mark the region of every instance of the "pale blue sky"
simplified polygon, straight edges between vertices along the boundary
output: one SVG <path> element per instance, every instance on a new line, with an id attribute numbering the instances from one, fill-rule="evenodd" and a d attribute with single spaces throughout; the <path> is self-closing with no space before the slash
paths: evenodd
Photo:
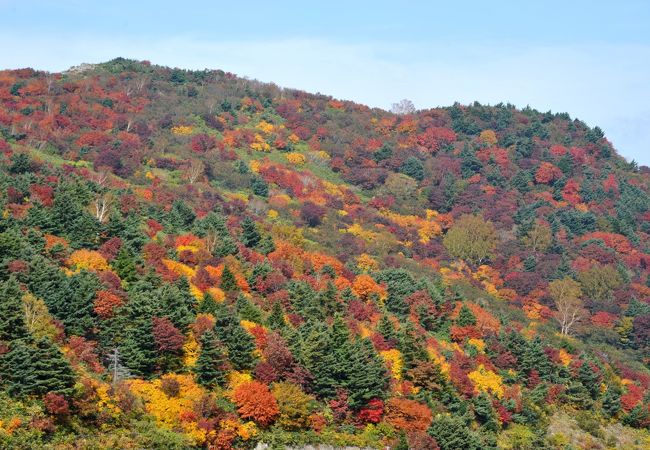
<path id="1" fill-rule="evenodd" d="M 323 2 L 291 1 L 171 1 L 0 0 L 0 68 L 32 67 L 56 72 L 83 62 L 100 62 L 119 56 L 149 60 L 154 63 L 193 69 L 218 68 L 253 78 L 386 108 L 402 98 L 410 98 L 418 108 L 478 101 L 485 103 L 509 102 L 542 110 L 565 111 L 593 126 L 599 125 L 622 155 L 650 166 L 650 1 L 632 0 L 604 1 L 595 0 L 467 1 L 327 1 Z"/>

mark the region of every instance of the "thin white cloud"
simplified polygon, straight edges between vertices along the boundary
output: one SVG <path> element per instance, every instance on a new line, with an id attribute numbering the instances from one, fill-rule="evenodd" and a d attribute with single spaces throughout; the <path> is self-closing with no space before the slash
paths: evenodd
<path id="1" fill-rule="evenodd" d="M 400 98 L 411 98 L 420 109 L 457 102 L 468 103 L 477 100 L 483 103 L 511 102 L 519 106 L 529 105 L 540 110 L 566 111 L 593 126 L 599 124 L 622 154 L 645 164 L 650 164 L 650 115 L 648 111 L 650 96 L 647 81 L 650 77 L 650 47 L 621 45 L 586 46 L 520 47 L 495 44 L 464 45 L 442 44 L 432 47 L 404 44 L 345 44 L 306 39 L 267 41 L 207 42 L 181 36 L 161 41 L 93 38 L 4 36 L 0 35 L 5 45 L 0 61 L 0 67 L 33 67 L 57 72 L 82 62 L 100 62 L 119 56 L 150 60 L 157 64 L 196 69 L 217 68 L 285 86 L 323 93 L 385 108 Z"/>

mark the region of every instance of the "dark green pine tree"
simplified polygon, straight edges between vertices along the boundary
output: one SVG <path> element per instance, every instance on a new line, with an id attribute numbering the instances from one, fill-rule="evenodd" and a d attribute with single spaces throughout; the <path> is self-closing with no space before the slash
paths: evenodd
<path id="1" fill-rule="evenodd" d="M 203 299 L 200 303 L 198 307 L 198 313 L 210 314 L 216 316 L 217 312 L 219 308 L 218 304 L 215 300 L 209 293 L 205 293 Z"/>
<path id="2" fill-rule="evenodd" d="M 171 230 L 176 231 L 180 231 L 189 229 L 197 217 L 191 207 L 181 200 L 175 200 L 172 204 L 172 208 L 171 208 L 166 221 Z"/>
<path id="3" fill-rule="evenodd" d="M 600 376 L 598 372 L 594 368 L 591 361 L 587 357 L 582 357 L 582 364 L 578 372 L 578 379 L 588 391 L 592 399 L 597 399 L 600 394 Z"/>
<path id="4" fill-rule="evenodd" d="M 238 315 L 242 320 L 248 320 L 257 323 L 262 323 L 263 316 L 261 310 L 254 304 L 248 298 L 242 294 L 239 294 L 235 302 L 235 308 Z"/>
<path id="5" fill-rule="evenodd" d="M 223 291 L 228 292 L 233 292 L 238 290 L 237 282 L 235 277 L 231 270 L 226 265 L 223 270 L 221 278 L 220 287 Z"/>
<path id="6" fill-rule="evenodd" d="M 176 327 L 182 331 L 187 331 L 187 327 L 194 321 L 195 317 L 194 311 L 196 302 L 194 297 L 190 292 L 190 286 L 187 278 L 182 277 L 173 284 L 163 284 L 157 291 L 159 310 L 156 315 L 167 317 Z"/>
<path id="7" fill-rule="evenodd" d="M 380 319 L 377 325 L 377 332 L 383 336 L 385 340 L 389 342 L 396 343 L 397 341 L 397 334 L 393 322 L 389 318 L 387 314 L 383 314 Z"/>
<path id="8" fill-rule="evenodd" d="M 275 251 L 275 245 L 273 240 L 271 236 L 269 235 L 265 235 L 261 240 L 257 248 L 261 254 L 267 255 L 272 252 Z"/>
<path id="9" fill-rule="evenodd" d="M 280 331 L 286 328 L 287 325 L 284 316 L 284 312 L 280 300 L 273 303 L 270 315 L 267 319 L 267 324 L 271 329 Z"/>
<path id="10" fill-rule="evenodd" d="M 476 325 L 477 321 L 475 316 L 471 310 L 464 304 L 460 309 L 458 317 L 456 321 L 457 325 L 463 327 L 468 326 L 472 326 Z"/>
<path id="11" fill-rule="evenodd" d="M 212 211 L 204 218 L 196 224 L 196 233 L 201 237 L 209 237 L 214 244 L 212 252 L 215 256 L 222 257 L 238 253 L 238 248 L 229 231 L 224 216 L 220 212 Z"/>
<path id="12" fill-rule="evenodd" d="M 483 444 L 475 432 L 473 432 L 466 422 L 462 418 L 457 416 L 439 415 L 433 422 L 429 429 L 429 433 L 436 441 L 441 450 L 484 450 Z"/>
<path id="13" fill-rule="evenodd" d="M 132 293 L 126 306 L 126 317 L 124 335 L 120 349 L 124 364 L 135 376 L 148 376 L 152 374 L 155 367 L 158 354 L 153 332 L 153 326 L 152 319 L 155 314 L 157 299 L 153 297 L 154 292 L 137 291 Z"/>
<path id="14" fill-rule="evenodd" d="M 620 387 L 616 384 L 610 384 L 607 389 L 603 397 L 602 404 L 603 415 L 608 418 L 612 418 L 616 416 L 620 412 L 621 408 L 621 396 L 622 392 Z"/>
<path id="15" fill-rule="evenodd" d="M 418 340 L 414 329 L 412 323 L 407 322 L 397 334 L 397 346 L 402 354 L 403 364 L 403 371 L 405 372 L 415 367 L 419 361 L 423 361 L 427 359 L 427 355 L 425 350 Z"/>
<path id="16" fill-rule="evenodd" d="M 33 359 L 34 387 L 33 392 L 37 394 L 43 395 L 49 392 L 53 392 L 68 396 L 72 395 L 75 378 L 72 368 L 58 347 L 53 344 L 49 339 L 44 338 L 37 341 Z"/>
<path id="17" fill-rule="evenodd" d="M 35 384 L 35 377 L 33 367 L 35 352 L 26 340 L 17 340 L 11 343 L 10 350 L 6 353 L 0 356 L 0 383 L 10 396 L 14 397 L 18 397 L 30 394 Z"/>
<path id="18" fill-rule="evenodd" d="M 339 362 L 334 354 L 334 348 L 331 342 L 328 329 L 322 324 L 311 324 L 308 322 L 301 331 L 301 333 L 294 336 L 292 348 L 294 355 L 299 358 L 301 363 L 313 376 L 312 385 L 313 392 L 320 398 L 328 399 L 336 397 L 336 391 L 340 384 L 339 372 L 338 366 Z"/>
<path id="19" fill-rule="evenodd" d="M 22 299 L 23 293 L 16 278 L 12 275 L 7 281 L 0 283 L 0 341 L 12 341 L 18 339 L 22 339 L 28 336 L 28 332 L 25 321 L 25 316 L 24 307 Z"/>
<path id="20" fill-rule="evenodd" d="M 91 332 L 95 326 L 94 299 L 97 291 L 100 287 L 100 283 L 97 277 L 93 272 L 82 271 L 72 276 L 67 279 L 67 286 L 63 298 L 58 302 L 57 317 L 63 322 L 67 334 L 83 336 Z"/>
<path id="21" fill-rule="evenodd" d="M 492 432 L 497 432 L 499 427 L 496 415 L 489 397 L 484 393 L 482 393 L 473 399 L 474 412 L 477 422 L 481 424 L 485 430 Z"/>
<path id="22" fill-rule="evenodd" d="M 54 392 L 68 396 L 72 394 L 72 388 L 75 381 L 72 369 L 60 350 L 47 337 L 37 341 L 34 346 L 28 339 L 12 341 L 10 351 L 1 357 L 0 366 L 0 378 L 3 385 L 9 394 L 13 396 L 43 395 L 49 392 Z"/>
<path id="23" fill-rule="evenodd" d="M 352 345 L 344 382 L 343 386 L 349 394 L 349 403 L 352 408 L 357 409 L 365 405 L 373 398 L 383 398 L 388 385 L 389 380 L 387 372 L 382 360 L 377 354 L 374 349 L 371 342 L 367 339 L 357 339 Z"/>
<path id="24" fill-rule="evenodd" d="M 418 181 L 423 180 L 425 174 L 424 167 L 421 161 L 415 157 L 409 156 L 405 161 L 400 168 L 400 172 Z"/>
<path id="25" fill-rule="evenodd" d="M 255 247 L 259 244 L 261 240 L 261 236 L 258 229 L 256 223 L 249 217 L 247 217 L 242 221 L 241 226 L 242 230 L 241 241 L 246 247 L 251 248 Z"/>
<path id="26" fill-rule="evenodd" d="M 337 299 L 338 292 L 336 287 L 332 281 L 328 281 L 326 285 L 325 289 L 319 292 L 318 297 L 318 302 L 321 306 L 327 316 L 333 316 L 336 312 L 340 312 L 341 306 Z"/>
<path id="27" fill-rule="evenodd" d="M 116 257 L 111 264 L 112 267 L 124 282 L 131 283 L 137 280 L 137 269 L 134 256 L 126 245 L 122 245 Z"/>
<path id="28" fill-rule="evenodd" d="M 542 380 L 551 381 L 553 374 L 553 365 L 544 351 L 543 344 L 539 336 L 537 336 L 527 344 L 526 349 L 521 358 L 520 363 L 520 370 L 530 376 L 531 371 L 536 370 Z"/>
<path id="29" fill-rule="evenodd" d="M 222 345 L 213 331 L 207 330 L 200 338 L 201 348 L 197 362 L 194 370 L 198 383 L 209 388 L 213 388 L 218 385 L 221 386 L 225 383 L 227 372 L 227 359 L 224 353 Z"/>
<path id="30" fill-rule="evenodd" d="M 593 401 L 589 392 L 584 386 L 583 384 L 578 381 L 572 381 L 567 387 L 563 395 L 566 402 L 570 404 L 579 409 L 590 409 L 593 405 Z"/>
<path id="31" fill-rule="evenodd" d="M 218 339 L 226 346 L 229 360 L 235 370 L 250 370 L 254 365 L 256 359 L 252 352 L 256 349 L 254 339 L 241 325 L 238 319 L 229 308 L 222 304 L 217 304 L 218 308 L 216 315 L 216 319 L 215 328 Z"/>
<path id="32" fill-rule="evenodd" d="M 29 208 L 26 221 L 27 225 L 37 228 L 45 233 L 50 233 L 55 231 L 55 227 L 50 208 L 46 208 L 43 204 L 38 201 L 34 201 L 31 208 Z"/>
<path id="33" fill-rule="evenodd" d="M 640 404 L 635 406 L 632 410 L 622 418 L 622 423 L 625 425 L 637 428 L 641 428 L 645 424 L 647 424 L 649 417 L 648 409 L 646 405 L 645 407 Z"/>

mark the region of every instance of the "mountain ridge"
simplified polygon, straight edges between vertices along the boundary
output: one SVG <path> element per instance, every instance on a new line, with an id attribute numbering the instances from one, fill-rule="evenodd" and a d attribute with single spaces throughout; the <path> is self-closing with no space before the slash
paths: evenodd
<path id="1" fill-rule="evenodd" d="M 7 320 L 0 322 L 0 385 L 4 391 L 3 443 L 31 442 L 44 448 L 70 448 L 80 429 L 104 428 L 89 435 L 87 447 L 253 448 L 258 441 L 278 445 L 326 444 L 405 448 L 587 448 L 579 446 L 642 448 L 649 442 L 650 206 L 650 169 L 623 160 L 598 126 L 591 128 L 566 114 L 475 103 L 394 114 L 381 109 L 239 77 L 219 70 L 188 71 L 119 58 L 58 74 L 23 69 L 0 71 L 0 300 Z"/>

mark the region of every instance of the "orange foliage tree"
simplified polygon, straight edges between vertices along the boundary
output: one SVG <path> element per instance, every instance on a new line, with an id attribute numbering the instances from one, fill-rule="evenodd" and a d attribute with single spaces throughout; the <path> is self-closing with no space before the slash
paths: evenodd
<path id="1" fill-rule="evenodd" d="M 432 419 L 432 414 L 430 410 L 427 406 L 416 401 L 402 398 L 391 398 L 386 405 L 386 421 L 399 430 L 412 431 L 424 431 L 428 429 Z"/>
<path id="2" fill-rule="evenodd" d="M 256 381 L 250 381 L 239 384 L 235 389 L 232 395 L 232 398 L 238 408 L 239 415 L 243 418 L 253 420 L 262 426 L 267 426 L 273 423 L 281 412 L 276 399 L 270 391 L 267 385 Z"/>

